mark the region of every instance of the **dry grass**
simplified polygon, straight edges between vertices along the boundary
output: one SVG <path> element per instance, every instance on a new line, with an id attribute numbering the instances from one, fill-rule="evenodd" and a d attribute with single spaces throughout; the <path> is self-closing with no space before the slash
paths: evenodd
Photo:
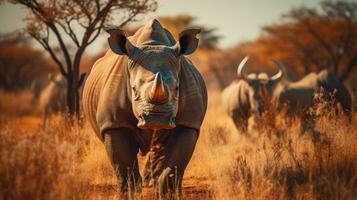
<path id="1" fill-rule="evenodd" d="M 344 119 L 331 113 L 318 110 L 322 115 L 317 121 L 317 128 L 321 135 L 319 142 L 313 142 L 308 134 L 300 135 L 300 122 L 296 120 L 289 121 L 279 116 L 272 127 L 271 116 L 264 118 L 262 130 L 243 136 L 237 133 L 231 120 L 224 113 L 221 106 L 219 93 L 211 92 L 208 111 L 195 152 L 184 177 L 185 199 L 354 199 L 357 195 L 357 147 L 355 143 L 357 139 L 357 129 L 356 116 L 350 125 L 346 124 Z M 116 179 L 109 163 L 103 146 L 91 131 L 87 125 L 83 127 L 66 127 L 61 117 L 55 117 L 50 121 L 51 127 L 44 131 L 39 124 L 41 120 L 36 117 L 19 117 L 10 119 L 3 116 L 0 125 L 0 199 L 115 199 Z M 153 191 L 144 189 L 142 199 L 151 199 Z"/>

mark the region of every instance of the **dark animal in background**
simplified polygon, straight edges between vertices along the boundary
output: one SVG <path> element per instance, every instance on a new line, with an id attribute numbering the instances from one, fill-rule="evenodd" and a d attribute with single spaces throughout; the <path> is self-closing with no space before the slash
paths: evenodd
<path id="1" fill-rule="evenodd" d="M 235 124 L 237 129 L 244 134 L 248 130 L 248 126 L 254 129 L 256 119 L 264 110 L 265 104 L 266 102 L 264 101 L 271 92 L 274 86 L 282 77 L 282 71 L 280 70 L 274 75 L 270 77 L 265 73 L 258 73 L 260 74 L 252 73 L 247 75 L 244 73 L 244 69 L 245 65 L 248 60 L 248 57 L 245 57 L 241 62 L 237 70 L 238 80 L 233 81 L 228 87 L 223 90 L 222 95 L 223 106 L 227 114 L 231 117 Z M 248 125 L 248 119 L 250 123 Z M 249 120 L 250 118 L 253 120 Z"/>
<path id="2" fill-rule="evenodd" d="M 85 115 L 99 138 L 104 142 L 107 152 L 117 176 L 120 196 L 127 197 L 129 188 L 132 188 L 131 192 L 139 191 L 141 186 L 141 177 L 139 173 L 137 154 L 140 150 L 143 155 L 149 151 L 150 146 L 161 147 L 160 155 L 161 159 L 158 164 L 158 173 L 154 177 L 160 198 L 177 190 L 181 191 L 181 182 L 186 167 L 193 153 L 207 106 L 207 93 L 205 84 L 200 74 L 189 60 L 183 56 L 193 53 L 198 45 L 197 35 L 200 31 L 196 29 L 189 29 L 182 32 L 177 43 L 170 33 L 156 20 L 151 20 L 131 37 L 126 37 L 123 31 L 117 28 L 108 29 L 110 50 L 95 63 L 85 84 L 83 94 L 83 107 Z"/>
<path id="3" fill-rule="evenodd" d="M 314 95 L 320 93 L 322 100 L 329 102 L 333 101 L 336 104 L 333 106 L 340 106 L 347 117 L 351 120 L 351 96 L 348 90 L 342 82 L 334 75 L 328 72 L 328 70 L 322 70 L 318 73 L 311 72 L 298 81 L 294 82 L 288 80 L 284 78 L 274 87 L 273 96 L 273 101 L 278 102 L 279 106 L 279 110 L 283 106 L 286 108 L 289 116 L 298 114 L 302 117 L 303 125 L 303 131 L 314 128 L 313 121 L 313 117 L 308 110 L 316 103 L 314 100 Z M 275 61 L 282 71 L 284 76 L 286 75 L 286 71 L 284 65 L 278 61 Z"/>
<path id="4" fill-rule="evenodd" d="M 314 117 L 310 114 L 309 110 L 314 104 L 314 95 L 318 93 L 322 93 L 322 100 L 328 101 L 332 101 L 339 105 L 347 116 L 351 119 L 351 96 L 345 86 L 339 81 L 337 77 L 326 70 L 323 70 L 318 73 L 310 73 L 298 81 L 293 82 L 286 79 L 286 69 L 280 61 L 273 60 L 279 70 L 274 76 L 270 77 L 265 73 L 244 75 L 243 68 L 249 57 L 245 57 L 238 68 L 238 75 L 242 80 L 235 81 L 223 91 L 223 103 L 228 114 L 233 120 L 240 131 L 246 132 L 248 124 L 248 118 L 252 116 L 257 117 L 264 111 L 267 104 L 273 104 L 277 105 L 276 109 L 281 110 L 286 109 L 288 116 L 299 116 L 302 120 L 303 132 L 306 130 L 314 130 Z M 252 120 L 253 126 L 256 120 Z"/>

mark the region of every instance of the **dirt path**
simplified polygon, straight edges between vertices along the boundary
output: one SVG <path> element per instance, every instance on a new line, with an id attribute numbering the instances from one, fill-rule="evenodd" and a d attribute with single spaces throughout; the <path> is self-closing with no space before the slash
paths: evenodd
<path id="1" fill-rule="evenodd" d="M 183 186 L 183 191 L 184 199 L 189 200 L 198 200 L 202 199 L 207 200 L 213 199 L 213 192 L 210 190 L 209 186 L 208 181 L 209 180 L 201 178 L 189 177 L 184 179 Z M 108 198 L 109 199 L 115 198 L 116 190 L 116 185 L 114 184 L 99 184 L 95 185 L 92 185 L 92 186 L 91 190 L 98 194 L 99 196 Z M 142 198 L 140 199 L 146 200 L 150 200 L 155 199 L 155 195 L 154 190 L 153 188 L 143 188 L 142 194 Z"/>

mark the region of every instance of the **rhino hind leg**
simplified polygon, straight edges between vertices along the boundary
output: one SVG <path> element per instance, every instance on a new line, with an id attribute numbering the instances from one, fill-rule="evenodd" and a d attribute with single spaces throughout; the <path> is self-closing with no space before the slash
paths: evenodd
<path id="1" fill-rule="evenodd" d="M 127 129 L 114 129 L 104 132 L 104 142 L 107 153 L 116 174 L 118 181 L 119 197 L 125 199 L 130 199 L 134 197 L 134 195 L 141 192 L 141 178 L 138 165 L 137 154 L 139 150 L 139 146 L 133 137 L 134 133 Z"/>

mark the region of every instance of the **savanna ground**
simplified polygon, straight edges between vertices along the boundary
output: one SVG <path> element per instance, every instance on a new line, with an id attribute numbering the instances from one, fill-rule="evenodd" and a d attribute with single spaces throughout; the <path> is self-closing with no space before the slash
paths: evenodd
<path id="1" fill-rule="evenodd" d="M 185 199 L 357 199 L 357 193 L 357 118 L 355 114 L 350 125 L 346 124 L 346 120 L 330 111 L 328 103 L 322 103 L 313 111 L 320 113 L 317 122 L 317 130 L 321 133 L 319 142 L 313 142 L 309 134 L 300 135 L 300 122 L 296 120 L 286 120 L 278 115 L 275 123 L 270 119 L 278 113 L 269 112 L 263 118 L 262 127 L 259 131 L 245 136 L 238 133 L 230 119 L 223 112 L 219 92 L 209 91 L 209 107 L 194 154 L 185 174 L 183 185 Z M 116 199 L 116 179 L 102 144 L 91 131 L 87 123 L 83 127 L 73 126 L 67 126 L 62 117 L 52 117 L 50 126 L 43 130 L 41 118 L 38 110 L 33 107 L 30 93 L 8 94 L 2 92 L 0 102 L 0 199 Z M 141 199 L 152 199 L 154 195 L 153 190 L 144 188 Z M 145 158 L 140 157 L 141 169 Z"/>

